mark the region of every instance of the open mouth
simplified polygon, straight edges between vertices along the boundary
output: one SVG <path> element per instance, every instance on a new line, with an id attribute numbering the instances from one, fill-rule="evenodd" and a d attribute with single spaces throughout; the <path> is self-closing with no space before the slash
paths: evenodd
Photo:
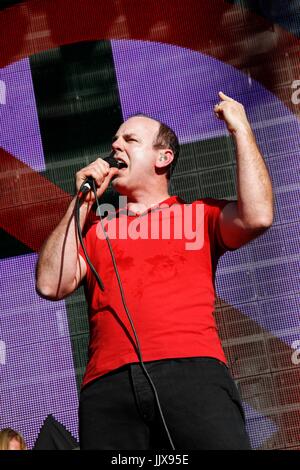
<path id="1" fill-rule="evenodd" d="M 128 166 L 124 161 L 120 159 L 116 159 L 117 161 L 117 166 L 119 170 L 121 170 L 127 168 Z"/>

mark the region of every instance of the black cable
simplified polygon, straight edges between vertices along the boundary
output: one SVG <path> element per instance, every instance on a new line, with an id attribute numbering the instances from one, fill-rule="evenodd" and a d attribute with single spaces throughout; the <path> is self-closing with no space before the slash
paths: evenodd
<path id="1" fill-rule="evenodd" d="M 87 261 L 91 269 L 95 276 L 101 290 L 104 291 L 104 285 L 101 279 L 91 261 L 88 255 L 83 241 L 81 228 L 80 223 L 80 198 L 81 197 L 77 196 L 75 207 L 75 217 L 77 226 L 78 236 Z"/>
<path id="2" fill-rule="evenodd" d="M 122 301 L 125 311 L 133 332 L 135 340 L 135 344 L 140 365 L 147 379 L 154 394 L 156 402 L 162 422 L 172 449 L 175 450 L 175 448 L 163 414 L 156 388 L 149 374 L 143 361 L 139 340 L 129 310 L 127 306 L 122 283 L 109 237 L 105 229 L 101 215 L 101 213 L 96 191 L 95 181 L 93 179 L 92 183 L 92 187 L 95 197 L 100 221 L 105 238 L 108 244 L 109 249 L 118 283 Z M 80 198 L 77 194 L 75 214 L 79 239 L 88 263 L 97 280 L 100 288 L 104 291 L 104 286 L 96 270 L 87 254 L 83 241 L 80 223 Z"/>

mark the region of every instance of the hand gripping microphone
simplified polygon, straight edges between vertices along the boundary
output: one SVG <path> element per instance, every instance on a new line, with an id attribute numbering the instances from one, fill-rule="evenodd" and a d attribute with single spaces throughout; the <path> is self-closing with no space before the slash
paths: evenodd
<path id="1" fill-rule="evenodd" d="M 112 151 L 107 157 L 102 160 L 106 161 L 108 163 L 110 167 L 115 167 L 119 169 L 123 168 L 127 166 L 124 162 L 118 161 L 114 158 L 113 157 L 116 151 Z M 79 191 L 79 195 L 80 197 L 88 192 L 92 190 L 93 181 L 94 181 L 93 177 L 90 176 L 86 178 L 86 179 L 81 186 Z"/>

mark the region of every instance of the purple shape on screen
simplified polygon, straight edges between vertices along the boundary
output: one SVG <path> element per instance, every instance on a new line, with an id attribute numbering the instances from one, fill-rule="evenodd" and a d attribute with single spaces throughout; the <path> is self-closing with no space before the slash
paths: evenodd
<path id="1" fill-rule="evenodd" d="M 265 441 L 275 434 L 279 428 L 275 423 L 275 422 L 266 417 L 258 413 L 247 403 L 243 401 L 243 406 L 246 418 L 246 428 L 250 438 L 252 449 L 258 449 L 263 445 Z"/>
<path id="2" fill-rule="evenodd" d="M 37 255 L 30 254 L 0 261 L 1 285 L 2 298 L 1 296 L 0 337 L 3 348 L 0 367 L 1 399 L 1 426 L 16 426 L 18 422 L 19 429 L 25 429 L 24 421 L 32 420 L 35 427 L 31 428 L 30 435 L 26 435 L 28 445 L 31 447 L 37 437 L 41 425 L 48 414 L 68 412 L 72 414 L 72 421 L 68 420 L 68 427 L 74 436 L 77 437 L 77 412 L 78 398 L 71 344 L 70 340 L 65 301 L 51 302 L 42 299 L 35 293 L 34 273 Z"/>
<path id="3" fill-rule="evenodd" d="M 135 113 L 142 112 L 165 122 L 176 132 L 181 142 L 200 140 L 225 134 L 224 126 L 215 117 L 212 109 L 218 98 L 218 84 L 211 81 L 211 74 L 215 72 L 215 68 L 209 59 L 204 60 L 202 55 L 197 52 L 169 45 L 138 41 L 112 41 L 112 47 L 120 97 L 124 119 Z"/>
<path id="4" fill-rule="evenodd" d="M 0 146 L 36 171 L 41 171 L 45 169 L 43 150 L 33 86 L 30 67 L 29 59 L 24 59 L 0 70 Z"/>
<path id="5" fill-rule="evenodd" d="M 289 302 L 282 302 L 279 329 L 278 319 L 271 315 L 273 297 L 289 295 L 299 291 L 299 261 L 295 257 L 299 255 L 299 225 L 300 123 L 296 116 L 275 96 L 260 84 L 235 68 L 216 59 L 198 52 L 166 44 L 137 41 L 111 41 L 124 119 L 135 113 L 141 112 L 163 121 L 175 130 L 181 143 L 204 140 L 228 134 L 225 124 L 216 119 L 213 112 L 213 105 L 219 101 L 218 94 L 220 90 L 244 104 L 259 145 L 266 160 L 272 177 L 276 200 L 276 215 L 273 227 L 262 236 L 235 252 L 228 253 L 220 259 L 217 277 L 217 291 L 219 296 L 242 312 L 244 305 L 254 302 L 263 303 L 265 309 L 270 312 L 268 319 L 256 315 L 255 309 L 248 308 L 244 313 L 289 345 L 299 338 L 300 324 L 300 314 L 290 316 Z M 286 224 L 291 224 L 292 234 Z"/>

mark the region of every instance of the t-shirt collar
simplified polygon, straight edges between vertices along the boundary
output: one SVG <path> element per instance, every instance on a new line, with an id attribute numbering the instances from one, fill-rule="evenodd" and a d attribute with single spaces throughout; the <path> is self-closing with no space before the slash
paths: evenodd
<path id="1" fill-rule="evenodd" d="M 127 207 L 128 205 L 121 209 L 122 214 L 125 210 L 128 216 L 137 216 L 151 212 L 153 210 L 155 210 L 162 206 L 165 207 L 167 206 L 170 207 L 174 204 L 178 203 L 179 204 L 184 202 L 178 197 L 179 196 L 173 195 L 162 201 L 149 207 L 148 209 L 142 212 L 136 211 L 132 211 Z"/>

